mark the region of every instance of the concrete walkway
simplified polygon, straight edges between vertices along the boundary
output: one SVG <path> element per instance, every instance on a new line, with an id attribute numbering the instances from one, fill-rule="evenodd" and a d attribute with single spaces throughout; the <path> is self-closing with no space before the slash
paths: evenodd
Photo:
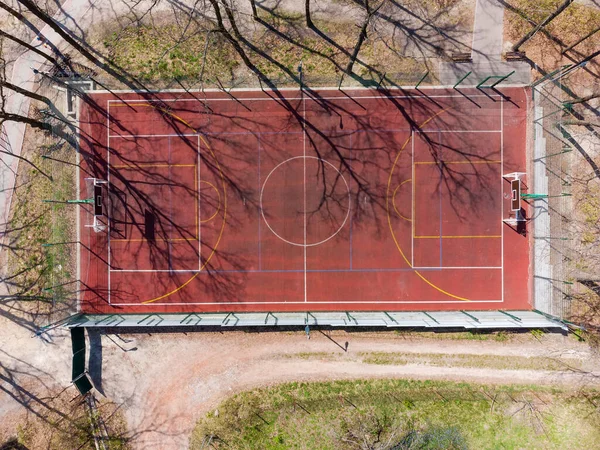
<path id="1" fill-rule="evenodd" d="M 516 84 L 520 85 L 529 84 L 531 80 L 531 68 L 526 62 L 502 62 L 503 44 L 503 38 L 504 6 L 497 0 L 477 0 L 474 20 L 472 48 L 472 63 L 441 63 L 439 68 L 441 84 L 451 86 L 470 71 L 471 73 L 461 86 L 475 86 L 486 77 L 493 75 L 500 76 L 514 72 L 503 84 Z"/>
<path id="2" fill-rule="evenodd" d="M 472 47 L 472 56 L 474 62 L 489 61 L 501 61 L 503 46 L 503 31 L 504 7 L 496 0 L 477 0 L 475 12 Z"/>
<path id="3" fill-rule="evenodd" d="M 7 153 L 2 153 L 2 163 L 0 167 L 0 242 L 3 242 L 8 222 L 13 191 L 15 184 L 18 164 L 23 144 L 26 125 L 19 122 L 5 122 L 0 131 L 0 148 Z M 40 69 L 45 59 L 31 51 L 26 51 L 15 61 L 10 82 L 15 85 L 29 91 L 34 89 L 34 76 L 33 69 Z M 67 0 L 54 18 L 58 23 L 65 24 L 84 16 L 92 7 L 95 0 L 88 2 L 78 2 L 87 8 L 73 8 L 71 4 L 76 2 Z M 9 93 L 5 107 L 7 113 L 29 116 L 30 98 L 10 91 L 6 91 Z M 41 30 L 42 35 L 58 47 L 63 40 L 48 25 Z M 35 37 L 30 44 L 40 50 L 49 54 L 51 50 L 45 49 Z M 71 15 L 66 15 L 65 10 L 69 10 Z"/>

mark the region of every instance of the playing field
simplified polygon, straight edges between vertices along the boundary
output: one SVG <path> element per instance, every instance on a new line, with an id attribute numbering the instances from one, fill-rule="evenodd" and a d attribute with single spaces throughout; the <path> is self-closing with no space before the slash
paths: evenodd
<path id="1" fill-rule="evenodd" d="M 490 91 L 429 88 L 418 91 L 337 90 L 268 92 L 244 91 L 199 93 L 165 92 L 147 98 L 137 93 L 91 93 L 95 105 L 82 103 L 80 197 L 88 198 L 89 177 L 101 179 L 104 232 L 89 228 L 94 212 L 87 206 L 80 208 L 80 239 L 81 307 L 83 312 L 289 311 L 530 309 L 529 236 L 503 223 L 511 211 L 511 186 L 503 174 L 526 171 L 527 91 L 521 88 L 502 88 L 502 96 Z"/>

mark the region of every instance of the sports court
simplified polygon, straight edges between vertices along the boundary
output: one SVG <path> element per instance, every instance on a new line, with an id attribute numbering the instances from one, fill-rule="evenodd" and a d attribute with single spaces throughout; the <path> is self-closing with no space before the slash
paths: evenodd
<path id="1" fill-rule="evenodd" d="M 492 90 L 425 88 L 417 90 L 307 90 L 207 92 L 164 92 L 145 97 L 137 93 L 92 93 L 94 105 L 82 103 L 81 130 L 80 198 L 87 198 L 95 191 L 96 205 L 80 207 L 80 236 L 81 310 L 88 313 L 254 311 L 400 311 L 531 309 L 529 276 L 530 238 L 503 220 L 515 216 L 510 173 L 527 173 L 526 142 L 528 91 L 522 88 L 502 88 L 501 94 Z M 521 202 L 523 217 L 528 215 L 527 203 Z M 521 190 L 527 190 L 527 176 L 522 177 Z"/>

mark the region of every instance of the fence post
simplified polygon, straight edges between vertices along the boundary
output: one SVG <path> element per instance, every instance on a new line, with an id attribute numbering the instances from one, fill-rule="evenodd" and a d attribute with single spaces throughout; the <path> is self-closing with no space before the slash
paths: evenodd
<path id="1" fill-rule="evenodd" d="M 470 71 L 464 75 L 453 87 L 453 89 L 456 89 L 458 85 L 462 83 L 472 72 L 473 71 Z"/>

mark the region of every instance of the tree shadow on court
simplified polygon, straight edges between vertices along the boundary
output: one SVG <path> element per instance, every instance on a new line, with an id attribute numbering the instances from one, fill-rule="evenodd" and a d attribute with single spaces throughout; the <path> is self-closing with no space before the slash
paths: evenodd
<path id="1" fill-rule="evenodd" d="M 352 198 L 353 215 L 352 219 L 359 224 L 363 216 L 371 218 L 385 217 L 376 211 L 387 211 L 387 192 L 383 183 L 375 185 L 356 171 L 348 151 L 355 150 L 335 142 L 331 135 L 321 129 L 318 124 L 306 119 L 300 112 L 297 105 L 286 98 L 269 78 L 250 60 L 241 46 L 240 42 L 255 54 L 276 66 L 300 84 L 301 80 L 289 69 L 243 37 L 235 25 L 234 12 L 224 5 L 226 15 L 233 30 L 233 34 L 226 30 L 224 24 L 217 19 L 219 29 L 232 43 L 246 64 L 270 90 L 270 95 L 290 113 L 290 118 L 305 131 L 311 149 L 319 163 L 319 169 L 316 178 L 322 190 L 322 198 L 315 209 L 307 213 L 334 228 L 340 224 L 340 209 L 346 197 L 336 193 L 342 182 L 342 177 L 328 175 L 325 160 L 333 160 L 340 173 L 348 174 L 356 188 Z M 134 200 L 133 208 L 150 212 L 156 219 L 156 236 L 167 236 L 176 225 L 170 220 L 155 201 L 123 178 L 126 190 L 132 194 L 129 198 Z M 411 111 L 407 111 L 404 105 L 396 100 L 392 92 L 385 88 L 379 90 L 396 106 L 411 129 L 419 132 L 433 149 L 435 144 L 412 118 L 419 109 L 423 115 L 432 114 L 437 109 L 434 103 L 415 101 L 411 106 Z M 371 129 L 368 120 L 349 109 L 327 100 L 308 86 L 303 86 L 301 93 L 317 103 L 330 114 L 339 116 L 342 124 L 342 116 L 351 117 L 362 129 Z M 224 291 L 225 298 L 242 289 L 243 282 L 227 285 L 225 277 L 218 277 L 219 267 L 211 262 L 206 269 L 212 276 L 212 292 Z M 226 183 L 239 197 L 249 201 L 252 210 L 258 207 L 257 200 L 251 198 L 252 189 L 243 187 L 235 178 L 235 170 L 224 168 Z M 221 249 L 207 249 L 218 258 L 225 259 L 229 265 L 244 270 L 244 261 L 235 261 L 239 256 L 225 254 Z M 156 265 L 165 259 L 164 249 L 150 243 L 150 261 Z M 374 172 L 387 172 L 392 163 L 389 159 L 383 166 L 364 157 L 360 164 L 371 165 Z M 137 168 L 149 178 L 148 182 L 162 185 L 175 182 Z M 445 168 L 446 172 L 456 186 L 461 186 L 464 175 Z M 134 214 L 126 213 L 126 222 L 144 232 L 142 224 L 135 221 Z M 164 119 L 171 122 L 172 128 L 185 139 L 171 114 L 163 114 Z M 247 130 L 252 130 L 255 125 L 252 120 L 245 118 Z M 383 230 L 385 226 L 384 219 L 376 220 L 378 229 Z M 371 150 L 376 151 L 380 149 L 363 149 L 366 155 Z M 216 12 L 222 7 L 213 3 Z M 238 118 L 236 125 L 245 127 Z M 361 202 L 363 197 L 368 198 L 369 202 Z M 170 108 L 159 102 L 166 111 Z M 202 156 L 204 163 L 211 163 Z M 362 205 L 369 204 L 368 210 Z M 186 230 L 178 230 L 182 235 Z"/>
<path id="2" fill-rule="evenodd" d="M 377 133 L 385 140 L 385 133 L 373 130 L 368 118 L 356 112 L 356 106 L 361 107 L 359 100 L 353 100 L 353 107 L 347 107 L 323 97 L 320 93 L 303 83 L 301 77 L 285 63 L 275 58 L 245 33 L 245 24 L 238 26 L 241 14 L 226 4 L 211 2 L 215 15 L 174 0 L 173 5 L 186 17 L 185 24 L 209 20 L 217 25 L 214 31 L 223 35 L 234 48 L 247 68 L 268 88 L 265 92 L 290 113 L 290 126 L 302 129 L 306 134 L 310 150 L 318 162 L 315 178 L 322 193 L 320 202 L 310 211 L 304 212 L 335 230 L 343 221 L 347 198 L 342 174 L 350 179 L 352 220 L 355 226 L 361 226 L 361 222 L 373 221 L 376 236 L 382 236 L 387 226 L 384 213 L 389 209 L 387 187 L 384 182 L 374 182 L 356 169 L 359 165 L 366 173 L 387 173 L 394 162 L 392 153 L 377 160 L 368 157 L 384 150 L 377 145 L 362 148 L 358 157 L 356 148 L 345 144 L 338 138 L 352 136 L 355 131 L 345 131 L 342 126 L 345 118 L 353 120 L 359 129 Z M 426 116 L 434 113 L 440 108 L 436 103 L 419 100 L 410 101 L 410 108 L 395 98 L 398 92 L 385 85 L 394 86 L 394 81 L 379 67 L 370 64 L 361 57 L 360 38 L 353 46 L 338 42 L 334 35 L 321 28 L 318 20 L 302 30 L 299 20 L 280 13 L 277 3 L 274 7 L 258 4 L 265 15 L 258 17 L 257 23 L 265 30 L 297 48 L 319 56 L 362 85 L 374 86 L 373 79 L 380 79 L 378 92 L 394 104 L 411 130 L 417 132 L 432 150 L 439 144 L 412 118 L 419 114 Z M 153 266 L 159 267 L 170 259 L 160 240 L 172 235 L 190 239 L 190 233 L 167 214 L 162 203 L 118 171 L 111 172 L 111 178 L 119 187 L 111 187 L 115 205 L 122 209 L 120 222 L 113 222 L 114 228 L 125 227 L 147 237 L 148 221 L 139 217 L 153 217 L 153 237 L 140 244 L 129 243 L 132 258 L 147 257 Z M 439 26 L 442 11 L 432 16 L 421 15 L 395 2 L 386 2 L 378 9 L 369 10 L 367 3 L 355 1 L 359 15 L 372 14 L 365 26 L 371 38 L 382 39 L 389 27 L 404 36 L 404 47 L 396 48 L 399 55 L 414 45 L 423 55 L 447 55 L 453 48 L 460 48 L 460 28 Z M 195 146 L 187 136 L 173 111 L 186 108 L 179 105 L 174 108 L 153 92 L 146 82 L 112 61 L 109 67 L 102 62 L 98 50 L 89 48 L 85 34 L 80 31 L 64 37 L 86 60 L 153 103 L 174 135 L 178 135 L 192 150 Z M 206 289 L 221 298 L 242 298 L 244 293 L 244 277 L 234 279 L 221 273 L 224 267 L 240 271 L 247 269 L 250 263 L 239 256 L 204 243 L 200 253 L 214 255 L 206 265 Z M 261 68 L 265 62 L 270 64 L 301 87 L 300 95 L 311 99 L 328 115 L 339 118 L 340 125 L 336 131 L 322 130 L 318 119 L 307 119 L 299 110 L 299 105 L 289 100 Z M 241 152 L 221 172 L 205 154 L 199 154 L 202 162 L 214 176 L 223 176 L 228 191 L 247 205 L 246 214 L 254 214 L 261 207 L 253 188 L 244 184 L 235 168 L 246 162 Z M 91 172 L 98 178 L 106 179 L 106 144 L 97 141 L 97 137 L 81 132 L 81 151 Z M 124 153 L 119 155 L 122 161 L 135 166 L 146 185 L 178 187 L 195 196 L 203 196 L 186 184 L 142 167 Z M 335 49 L 335 58 L 301 40 L 302 33 L 308 33 Z M 201 93 L 187 91 L 203 105 L 205 114 L 215 119 L 232 120 L 232 118 L 211 110 Z M 440 164 L 440 171 L 456 186 L 466 185 L 464 175 Z M 236 125 L 249 131 L 256 129 L 258 118 L 236 119 Z M 98 112 L 99 125 L 106 112 L 100 104 L 82 94 L 89 107 Z M 142 24 L 150 10 L 139 13 L 132 7 L 131 23 Z M 244 217 L 228 217 L 228 226 L 233 230 L 242 225 Z M 130 134 L 126 124 L 116 119 L 113 126 L 124 135 Z M 283 21 L 295 34 L 283 32 L 272 19 Z M 325 160 L 332 161 L 338 173 L 331 172 Z M 351 70 L 353 63 L 362 67 L 360 75 Z M 193 130 L 198 133 L 208 130 L 201 125 Z M 128 295 L 117 288 L 111 295 Z M 388 39 L 385 45 L 396 46 L 393 39 Z M 184 84 L 178 79 L 173 81 L 185 89 Z M 211 202 L 210 198 L 201 197 L 200 201 Z M 120 99 L 123 94 L 112 92 Z M 234 99 L 239 105 L 245 102 Z"/>

